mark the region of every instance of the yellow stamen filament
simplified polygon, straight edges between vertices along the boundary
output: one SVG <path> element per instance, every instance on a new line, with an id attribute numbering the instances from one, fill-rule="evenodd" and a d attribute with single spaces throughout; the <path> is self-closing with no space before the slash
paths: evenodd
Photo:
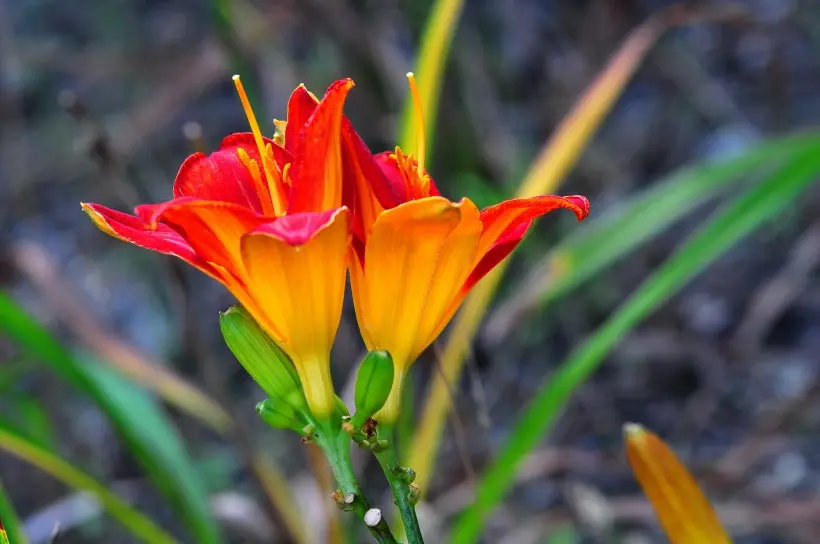
<path id="1" fill-rule="evenodd" d="M 418 176 L 422 183 L 426 185 L 426 177 L 424 168 L 425 156 L 425 128 L 421 96 L 417 86 L 414 74 L 409 71 L 406 76 L 407 77 L 415 108 L 415 114 L 418 130 L 418 147 L 417 151 L 418 157 L 417 163 L 418 167 Z"/>
<path id="2" fill-rule="evenodd" d="M 280 216 L 284 214 L 285 206 L 277 185 L 278 173 L 272 163 L 272 148 L 270 155 L 264 141 L 260 128 L 248 99 L 247 95 L 239 75 L 233 75 L 233 80 L 256 143 L 267 182 L 267 188 L 259 187 L 264 190 L 260 197 L 262 201 L 263 211 Z M 272 207 L 267 205 L 268 199 Z"/>

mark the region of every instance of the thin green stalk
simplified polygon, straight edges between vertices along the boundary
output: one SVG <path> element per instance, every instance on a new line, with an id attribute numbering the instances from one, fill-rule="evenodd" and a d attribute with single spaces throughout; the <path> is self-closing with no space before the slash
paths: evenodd
<path id="1" fill-rule="evenodd" d="M 6 490 L 0 482 L 0 544 L 29 544 L 29 540 L 24 530 L 23 526 L 11 501 Z"/>
<path id="2" fill-rule="evenodd" d="M 314 436 L 316 442 L 324 452 L 338 486 L 338 494 L 334 498 L 342 509 L 353 511 L 362 521 L 379 544 L 398 544 L 383 516 L 374 527 L 365 522 L 365 515 L 371 509 L 358 484 L 352 466 L 350 454 L 350 437 L 343 431 L 338 431 L 319 429 Z"/>
<path id="3" fill-rule="evenodd" d="M 408 539 L 408 544 L 423 544 L 423 538 L 415 510 L 413 496 L 418 494 L 412 490 L 410 485 L 415 474 L 400 466 L 395 445 L 393 428 L 389 426 L 382 426 L 378 432 L 380 437 L 384 440 L 382 448 L 373 448 L 374 453 L 388 481 L 403 522 L 405 533 Z M 410 473 L 412 477 L 407 478 Z"/>

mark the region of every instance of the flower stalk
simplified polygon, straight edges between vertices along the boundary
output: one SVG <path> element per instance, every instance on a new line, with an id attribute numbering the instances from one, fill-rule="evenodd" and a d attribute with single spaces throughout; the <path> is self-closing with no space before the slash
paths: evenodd
<path id="1" fill-rule="evenodd" d="M 371 448 L 388 481 L 401 517 L 409 544 L 420 544 L 424 542 L 415 509 L 415 505 L 419 497 L 419 488 L 414 482 L 416 472 L 399 464 L 395 446 L 393 427 L 389 425 L 379 426 L 377 433 L 379 438 L 377 442 L 383 447 Z"/>
<path id="2" fill-rule="evenodd" d="M 354 512 L 362 521 L 375 539 L 380 544 L 398 544 L 383 516 L 374 516 L 373 510 L 364 496 L 357 482 L 352 466 L 350 454 L 350 439 L 348 434 L 340 429 L 334 429 L 326 426 L 317 430 L 313 435 L 315 442 L 324 452 L 334 477 L 339 487 L 333 498 L 342 510 Z"/>

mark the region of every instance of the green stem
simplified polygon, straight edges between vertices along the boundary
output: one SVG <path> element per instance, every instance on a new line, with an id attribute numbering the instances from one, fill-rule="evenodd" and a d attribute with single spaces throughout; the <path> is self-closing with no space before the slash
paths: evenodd
<path id="1" fill-rule="evenodd" d="M 350 454 L 350 438 L 343 430 L 329 431 L 323 429 L 318 429 L 314 439 L 324 452 L 338 486 L 342 501 L 339 505 L 344 509 L 350 509 L 359 517 L 379 544 L 397 544 L 383 516 L 375 526 L 368 525 L 365 521 L 365 514 L 370 510 L 370 506 L 360 489 L 353 471 Z"/>
<path id="2" fill-rule="evenodd" d="M 387 446 L 383 449 L 374 453 L 389 483 L 396 504 L 400 513 L 408 540 L 408 544 L 423 544 L 423 539 L 413 503 L 411 499 L 411 491 L 409 483 L 401 474 L 403 468 L 399 465 L 395 445 L 394 435 L 392 426 L 384 425 L 378 428 L 379 437 L 387 440 Z"/>

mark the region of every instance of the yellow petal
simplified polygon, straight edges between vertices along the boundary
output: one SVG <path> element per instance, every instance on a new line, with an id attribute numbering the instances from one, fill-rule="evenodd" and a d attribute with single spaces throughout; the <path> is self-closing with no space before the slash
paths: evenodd
<path id="1" fill-rule="evenodd" d="M 255 316 L 263 328 L 273 328 L 280 336 L 281 346 L 292 359 L 302 382 L 311 411 L 318 417 L 326 416 L 335 409 L 335 400 L 329 366 L 329 354 L 339 323 L 343 301 L 346 263 L 345 258 L 349 241 L 349 212 L 344 207 L 333 214 L 332 219 L 307 241 L 300 245 L 292 245 L 280 238 L 264 232 L 253 232 L 242 239 L 242 256 L 246 269 L 249 293 L 263 313 L 262 317 Z"/>
<path id="2" fill-rule="evenodd" d="M 714 511 L 692 476 L 669 447 L 654 434 L 635 424 L 627 424 L 624 428 L 627 446 L 627 457 L 635 475 L 653 507 L 660 522 L 672 544 L 727 544 L 731 542 Z"/>

